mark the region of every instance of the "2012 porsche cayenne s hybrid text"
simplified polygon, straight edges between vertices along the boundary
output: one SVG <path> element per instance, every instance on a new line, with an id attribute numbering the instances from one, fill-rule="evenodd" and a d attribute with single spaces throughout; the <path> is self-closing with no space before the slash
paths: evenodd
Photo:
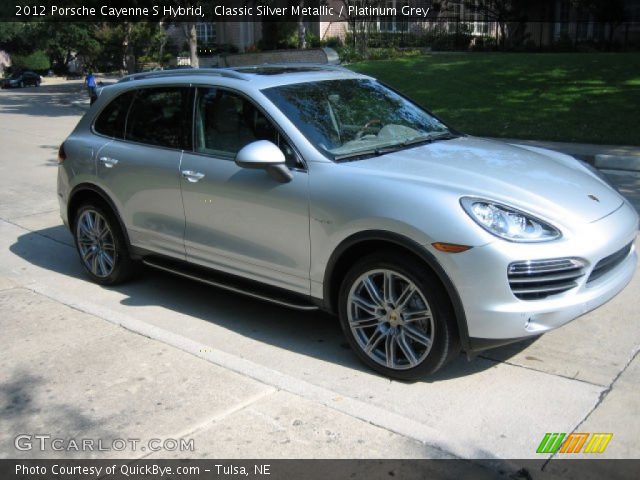
<path id="1" fill-rule="evenodd" d="M 418 105 L 374 79 L 336 66 L 273 65 L 230 69 L 198 69 L 136 74 L 102 90 L 98 99 L 59 149 L 58 192 L 62 218 L 72 231 L 83 266 L 94 281 L 108 286 L 126 280 L 136 262 L 299 310 L 321 309 L 337 314 L 352 349 L 365 364 L 387 376 L 410 380 L 434 372 L 462 350 L 470 353 L 548 332 L 599 306 L 620 292 L 634 275 L 637 259 L 634 241 L 638 227 L 637 212 L 594 169 L 568 156 L 542 149 L 475 138 L 457 132 Z"/>

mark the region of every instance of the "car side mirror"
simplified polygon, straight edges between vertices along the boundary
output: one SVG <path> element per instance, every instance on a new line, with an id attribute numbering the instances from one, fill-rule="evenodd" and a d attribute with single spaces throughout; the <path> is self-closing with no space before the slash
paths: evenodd
<path id="1" fill-rule="evenodd" d="M 281 150 L 272 142 L 265 140 L 258 140 L 243 147 L 236 155 L 235 162 L 239 167 L 251 169 L 263 169 L 277 181 L 282 183 L 286 183 L 292 180 L 293 176 L 291 172 L 285 164 L 285 157 Z"/>

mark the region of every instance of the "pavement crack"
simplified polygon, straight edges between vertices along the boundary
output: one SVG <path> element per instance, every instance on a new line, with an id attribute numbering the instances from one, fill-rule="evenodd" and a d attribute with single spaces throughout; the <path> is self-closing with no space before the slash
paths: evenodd
<path id="1" fill-rule="evenodd" d="M 537 369 L 529 366 L 513 363 L 505 360 L 500 360 L 489 357 L 482 355 L 478 355 L 478 359 L 479 358 L 496 363 L 503 364 L 531 371 L 534 371 L 543 374 L 562 378 L 582 383 L 584 384 L 601 388 L 606 387 L 606 385 L 604 385 L 577 378 L 574 376 L 569 376 L 559 373 L 553 373 L 542 370 Z"/>
<path id="2" fill-rule="evenodd" d="M 32 230 L 14 222 L 11 220 L 4 218 L 0 218 L 0 221 L 2 221 L 9 224 L 39 236 L 55 242 L 59 244 L 70 248 L 74 248 L 74 246 L 67 243 L 59 240 L 55 238 L 43 234 L 38 231 Z M 23 218 L 22 216 L 17 218 Z"/>
<path id="3" fill-rule="evenodd" d="M 259 393 L 252 395 L 246 398 L 227 409 L 222 410 L 211 417 L 196 425 L 194 427 L 171 436 L 171 438 L 189 438 L 213 426 L 220 421 L 249 407 L 260 400 L 279 391 L 276 387 L 265 385 L 267 388 Z M 137 458 L 139 459 L 143 459 L 156 452 L 150 451 Z"/>
<path id="4" fill-rule="evenodd" d="M 13 217 L 10 219 L 3 219 L 3 220 L 11 222 L 12 221 L 30 217 L 40 215 L 51 213 L 58 211 L 58 209 L 52 209 L 50 210 L 32 213 L 15 217 Z"/>

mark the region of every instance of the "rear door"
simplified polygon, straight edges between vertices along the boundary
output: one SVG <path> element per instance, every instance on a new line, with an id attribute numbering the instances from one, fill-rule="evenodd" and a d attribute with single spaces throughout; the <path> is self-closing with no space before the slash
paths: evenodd
<path id="1" fill-rule="evenodd" d="M 129 233 L 130 240 L 133 245 L 182 259 L 186 258 L 183 240 L 185 222 L 180 187 L 180 163 L 183 149 L 191 147 L 191 107 L 192 89 L 188 87 L 162 87 L 144 88 L 122 95 L 106 107 L 98 118 L 94 126 L 96 133 L 113 136 L 113 140 L 103 147 L 97 154 L 97 170 L 103 186 L 115 202 Z"/>

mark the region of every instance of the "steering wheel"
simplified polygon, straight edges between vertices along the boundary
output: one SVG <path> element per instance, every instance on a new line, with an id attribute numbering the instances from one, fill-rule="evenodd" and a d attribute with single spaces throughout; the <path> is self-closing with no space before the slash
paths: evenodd
<path id="1" fill-rule="evenodd" d="M 373 119 L 369 121 L 356 133 L 356 139 L 360 139 L 362 137 L 366 130 L 368 130 L 371 126 L 375 124 L 379 124 L 382 125 L 382 121 L 379 119 Z"/>

